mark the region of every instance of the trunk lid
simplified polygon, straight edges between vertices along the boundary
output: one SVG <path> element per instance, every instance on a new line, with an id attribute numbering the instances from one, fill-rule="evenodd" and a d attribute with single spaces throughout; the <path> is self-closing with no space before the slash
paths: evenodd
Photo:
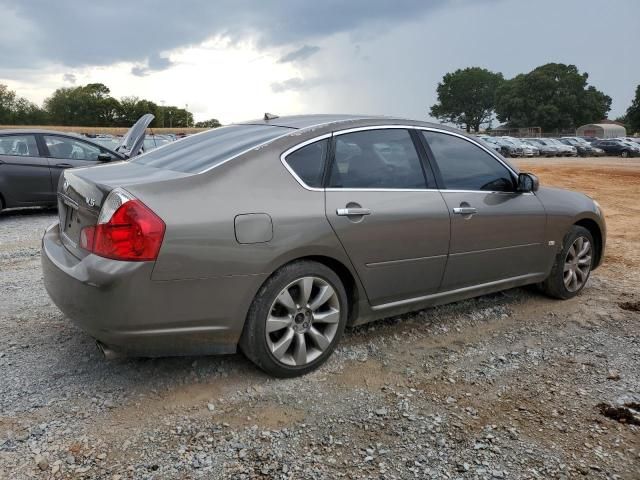
<path id="1" fill-rule="evenodd" d="M 146 129 L 153 120 L 155 118 L 153 114 L 146 114 L 141 117 L 138 120 L 127 132 L 120 143 L 115 150 L 116 152 L 124 155 L 128 158 L 134 157 L 140 153 L 146 134 Z"/>
<path id="2" fill-rule="evenodd" d="M 146 184 L 167 181 L 190 176 L 189 174 L 150 167 L 138 163 L 122 162 L 116 162 L 103 165 L 66 170 L 60 178 L 58 189 L 58 210 L 62 242 L 71 253 L 78 258 L 83 258 L 89 253 L 80 247 L 80 235 L 83 228 L 97 223 L 101 207 L 109 193 L 116 187 L 121 187 L 126 190 L 127 186 Z"/>

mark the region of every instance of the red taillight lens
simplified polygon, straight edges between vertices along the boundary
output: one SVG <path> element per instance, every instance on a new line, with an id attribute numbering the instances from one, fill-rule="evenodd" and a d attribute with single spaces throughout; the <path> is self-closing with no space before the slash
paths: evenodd
<path id="1" fill-rule="evenodd" d="M 81 233 L 80 242 L 83 248 L 97 255 L 112 259 L 128 261 L 147 261 L 156 259 L 161 246 L 165 231 L 165 224 L 158 216 L 139 200 L 133 199 L 124 203 L 116 210 L 108 221 L 104 223 L 84 228 Z"/>

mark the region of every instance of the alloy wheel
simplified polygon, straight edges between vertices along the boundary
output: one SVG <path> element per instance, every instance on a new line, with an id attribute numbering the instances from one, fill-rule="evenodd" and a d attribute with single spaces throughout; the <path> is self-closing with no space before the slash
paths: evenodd
<path id="1" fill-rule="evenodd" d="M 564 284 L 566 288 L 569 292 L 576 292 L 585 284 L 591 268 L 592 260 L 592 249 L 590 241 L 585 236 L 578 236 L 569 249 L 565 258 L 563 274 Z"/>
<path id="2" fill-rule="evenodd" d="M 308 276 L 300 278 L 290 283 L 278 294 L 271 307 L 267 318 L 265 331 L 267 344 L 272 355 L 277 361 L 290 366 L 304 366 L 321 356 L 331 344 L 338 330 L 340 319 L 340 304 L 338 295 L 330 283 L 319 277 Z"/>

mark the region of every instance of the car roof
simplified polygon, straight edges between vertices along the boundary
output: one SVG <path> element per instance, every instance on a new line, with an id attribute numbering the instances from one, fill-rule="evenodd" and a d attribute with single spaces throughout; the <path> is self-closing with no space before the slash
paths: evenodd
<path id="1" fill-rule="evenodd" d="M 307 115 L 298 115 L 264 118 L 242 122 L 238 122 L 239 125 L 266 125 L 296 129 L 305 129 L 327 127 L 328 131 L 334 128 L 344 128 L 351 123 L 355 127 L 370 125 L 398 124 L 414 126 L 423 126 L 447 130 L 458 133 L 463 133 L 459 130 L 439 124 L 389 116 L 375 115 L 339 114 L 311 114 Z"/>

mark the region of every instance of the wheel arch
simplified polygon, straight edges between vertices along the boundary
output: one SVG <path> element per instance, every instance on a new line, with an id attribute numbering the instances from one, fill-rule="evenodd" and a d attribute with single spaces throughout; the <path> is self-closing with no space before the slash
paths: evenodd
<path id="1" fill-rule="evenodd" d="M 593 269 L 597 268 L 600 264 L 602 260 L 603 248 L 603 234 L 601 228 L 595 220 L 588 218 L 584 218 L 575 222 L 574 225 L 583 227 L 587 229 L 591 234 L 594 240 L 595 246 L 595 258 L 594 265 Z"/>

